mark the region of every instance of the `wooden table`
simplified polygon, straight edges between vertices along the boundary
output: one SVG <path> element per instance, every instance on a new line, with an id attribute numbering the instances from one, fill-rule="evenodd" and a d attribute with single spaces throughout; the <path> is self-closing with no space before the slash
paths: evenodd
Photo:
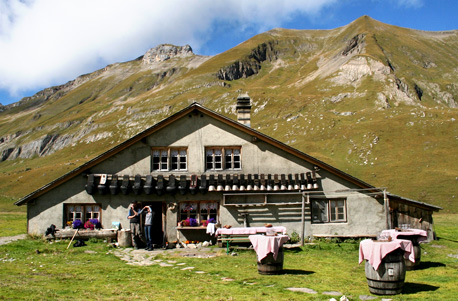
<path id="1" fill-rule="evenodd" d="M 415 259 L 415 263 L 408 260 L 405 261 L 407 270 L 412 270 L 416 268 L 420 264 L 421 258 L 421 249 L 419 244 L 424 241 L 426 241 L 428 236 L 427 231 L 418 229 L 404 229 L 402 230 L 391 229 L 387 230 L 383 230 L 381 233 L 382 236 L 389 236 L 395 239 L 401 239 L 410 240 L 413 245 L 413 251 Z"/>
<path id="2" fill-rule="evenodd" d="M 261 274 L 267 275 L 278 274 L 283 271 L 283 250 L 282 245 L 290 239 L 287 235 L 250 235 L 249 238 L 257 255 L 258 271 Z"/>
<path id="3" fill-rule="evenodd" d="M 371 265 L 377 270 L 383 259 L 386 255 L 398 249 L 404 250 L 404 257 L 408 259 L 413 262 L 415 261 L 412 242 L 408 240 L 395 239 L 391 241 L 378 241 L 370 239 L 365 240 L 361 241 L 359 251 L 359 263 L 361 264 L 364 260 L 368 260 Z"/>
<path id="4" fill-rule="evenodd" d="M 424 241 L 427 240 L 427 231 L 418 229 L 406 229 L 402 230 L 391 229 L 387 230 L 383 230 L 380 234 L 386 236 L 390 236 L 394 239 L 404 239 L 411 240 L 414 245 Z"/>
<path id="5" fill-rule="evenodd" d="M 258 261 L 260 261 L 268 255 L 269 253 L 273 253 L 273 258 L 276 259 L 278 254 L 279 249 L 281 248 L 283 244 L 289 240 L 289 237 L 286 235 L 277 235 L 273 236 L 263 235 L 249 235 L 249 239 L 253 246 L 253 247 L 257 254 Z"/>
<path id="6" fill-rule="evenodd" d="M 361 241 L 359 251 L 359 264 L 365 260 L 365 273 L 370 292 L 374 294 L 383 295 L 392 295 L 401 293 L 405 281 L 406 269 L 404 257 L 413 262 L 415 261 L 412 242 L 408 240 L 395 239 L 390 241 L 378 241 L 370 239 Z"/>

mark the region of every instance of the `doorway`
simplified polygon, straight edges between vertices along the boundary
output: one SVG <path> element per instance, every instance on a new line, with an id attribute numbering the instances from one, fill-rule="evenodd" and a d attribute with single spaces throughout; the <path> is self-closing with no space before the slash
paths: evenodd
<path id="1" fill-rule="evenodd" d="M 154 247 L 154 248 L 161 247 L 163 246 L 164 242 L 163 216 L 163 206 L 162 202 L 144 202 L 143 201 L 142 206 L 150 206 L 154 214 L 152 225 L 152 243 Z M 144 231 L 144 217 L 143 217 L 141 222 L 142 228 L 142 234 Z"/>

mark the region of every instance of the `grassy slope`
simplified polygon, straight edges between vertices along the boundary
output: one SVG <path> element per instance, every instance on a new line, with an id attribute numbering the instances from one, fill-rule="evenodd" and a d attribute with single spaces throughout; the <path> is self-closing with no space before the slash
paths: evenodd
<path id="1" fill-rule="evenodd" d="M 458 40 L 451 37 L 435 36 L 431 39 L 410 30 L 391 26 L 366 18 L 360 18 L 349 26 L 327 31 L 300 31 L 279 29 L 256 36 L 236 47 L 210 59 L 196 69 L 188 71 L 184 69 L 154 86 L 159 79 L 153 69 L 136 72 L 140 65 L 140 60 L 111 66 L 112 76 L 99 76 L 60 98 L 44 105 L 41 109 L 16 115 L 0 113 L 0 135 L 33 128 L 37 130 L 23 141 L 30 138 L 36 139 L 48 133 L 70 134 L 94 127 L 88 135 L 107 131 L 113 133 L 110 138 L 66 148 L 48 157 L 0 162 L 0 194 L 8 199 L 21 197 L 175 112 L 196 100 L 221 114 L 234 118 L 233 106 L 240 91 L 248 91 L 254 103 L 252 119 L 253 127 L 275 138 L 318 158 L 374 185 L 387 187 L 393 193 L 443 206 L 447 212 L 458 212 L 454 199 L 458 196 L 455 174 L 458 167 L 456 157 L 458 128 L 452 118 L 456 118 L 456 110 L 438 106 L 434 99 L 438 95 L 424 87 L 423 108 L 403 105 L 385 110 L 378 110 L 375 105 L 376 96 L 385 84 L 366 77 L 358 87 L 331 85 L 327 77 L 318 77 L 304 84 L 296 84 L 318 69 L 324 58 L 331 59 L 337 56 L 351 38 L 360 33 L 366 33 L 365 56 L 385 63 L 388 58 L 395 68 L 396 76 L 408 84 L 411 92 L 413 83 L 433 82 L 443 90 L 453 92 L 453 77 L 439 76 L 442 70 L 450 70 L 450 66 L 458 66 L 455 53 Z M 217 82 L 214 75 L 219 68 L 244 57 L 260 43 L 277 40 L 278 62 L 264 62 L 258 75 L 230 82 L 225 87 L 206 84 Z M 335 104 L 324 100 L 343 92 L 360 92 L 365 96 L 349 98 Z M 70 121 L 78 122 L 68 128 L 50 126 Z M 433 61 L 437 67 L 426 69 L 421 66 L 426 61 Z M 354 112 L 353 116 L 340 116 L 336 112 Z"/>

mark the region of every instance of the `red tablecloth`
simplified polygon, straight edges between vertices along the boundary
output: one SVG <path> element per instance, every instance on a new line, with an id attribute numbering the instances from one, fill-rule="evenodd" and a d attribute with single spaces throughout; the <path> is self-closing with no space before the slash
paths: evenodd
<path id="1" fill-rule="evenodd" d="M 257 254 L 258 261 L 260 261 L 264 258 L 270 253 L 272 253 L 275 260 L 277 259 L 278 252 L 280 248 L 283 244 L 289 240 L 289 237 L 286 235 L 266 236 L 268 235 L 250 235 L 249 237 L 251 244 L 252 242 L 253 247 Z"/>
<path id="2" fill-rule="evenodd" d="M 421 242 L 427 240 L 427 231 L 418 229 L 411 229 L 401 230 L 399 231 L 394 229 L 390 229 L 388 230 L 383 230 L 380 235 L 390 236 L 394 239 L 396 239 L 400 236 L 400 239 L 410 239 L 405 236 L 416 236 L 416 241 Z"/>
<path id="3" fill-rule="evenodd" d="M 224 228 L 220 228 L 216 230 L 215 235 L 215 236 L 224 235 L 238 234 L 241 235 L 254 235 L 260 233 L 266 233 L 267 230 L 270 229 L 276 232 L 286 234 L 286 227 L 282 226 L 276 226 L 274 227 L 245 227 L 247 228 L 241 227 L 236 227 L 228 229 Z"/>
<path id="4" fill-rule="evenodd" d="M 399 248 L 405 251 L 404 257 L 412 262 L 415 262 L 414 254 L 413 245 L 411 241 L 407 240 L 396 239 L 389 242 L 385 242 L 375 241 L 371 239 L 368 239 L 361 241 L 359 251 L 359 263 L 361 264 L 364 260 L 368 260 L 371 265 L 377 270 L 382 261 L 383 258 L 388 254 Z"/>

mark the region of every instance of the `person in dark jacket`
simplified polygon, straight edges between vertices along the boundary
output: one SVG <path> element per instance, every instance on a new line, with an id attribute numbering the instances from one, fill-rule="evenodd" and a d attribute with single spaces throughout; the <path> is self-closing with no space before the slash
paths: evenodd
<path id="1" fill-rule="evenodd" d="M 132 245 L 135 249 L 139 249 L 139 244 L 141 240 L 140 223 L 140 216 L 138 210 L 138 204 L 135 200 L 129 205 L 128 210 L 128 214 L 127 218 L 129 219 L 130 223 L 130 228 L 132 241 Z"/>

